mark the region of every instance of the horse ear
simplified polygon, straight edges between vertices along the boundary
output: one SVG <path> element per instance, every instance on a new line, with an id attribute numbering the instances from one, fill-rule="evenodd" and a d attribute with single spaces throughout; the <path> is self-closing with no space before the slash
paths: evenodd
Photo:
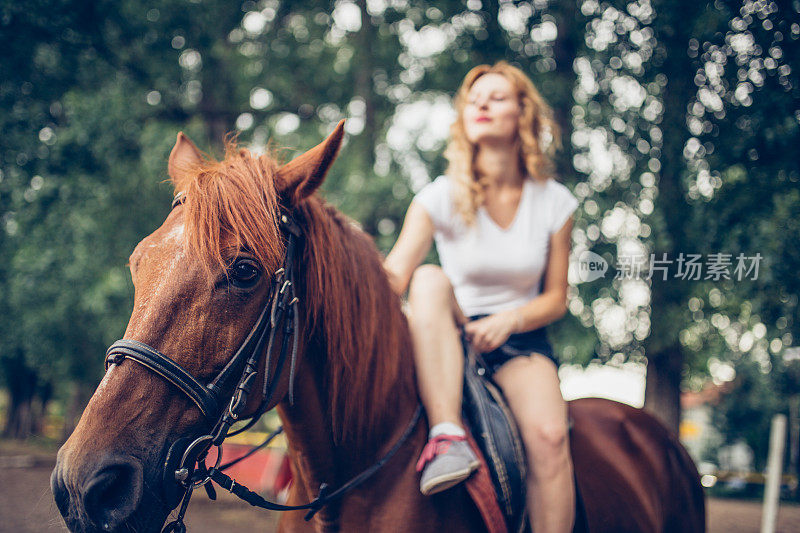
<path id="1" fill-rule="evenodd" d="M 285 184 L 282 192 L 296 203 L 313 194 L 323 181 L 328 170 L 337 156 L 344 133 L 344 120 L 341 120 L 331 134 L 321 143 L 278 169 L 277 174 L 281 183 Z"/>
<path id="2" fill-rule="evenodd" d="M 169 156 L 168 169 L 168 173 L 173 182 L 176 186 L 181 182 L 181 178 L 187 170 L 201 163 L 204 159 L 202 153 L 194 144 L 182 131 L 177 134 L 177 140 Z"/>

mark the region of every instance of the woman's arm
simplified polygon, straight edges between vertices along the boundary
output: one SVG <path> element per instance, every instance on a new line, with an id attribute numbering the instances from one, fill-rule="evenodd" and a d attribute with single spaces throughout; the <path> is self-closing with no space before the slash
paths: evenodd
<path id="1" fill-rule="evenodd" d="M 412 201 L 409 207 L 398 239 L 384 261 L 383 265 L 388 274 L 393 288 L 398 295 L 404 294 L 414 271 L 425 258 L 432 244 L 434 232 L 434 226 L 430 216 L 424 207 Z"/>
<path id="2" fill-rule="evenodd" d="M 573 219 L 571 215 L 561 229 L 551 236 L 547 264 L 545 270 L 545 283 L 542 293 L 520 308 L 502 312 L 468 323 L 465 327 L 466 332 L 476 349 L 483 352 L 489 352 L 504 344 L 510 335 L 540 328 L 557 320 L 566 313 L 567 307 L 568 267 Z"/>
<path id="3" fill-rule="evenodd" d="M 534 330 L 554 322 L 564 316 L 567 310 L 568 269 L 573 220 L 571 216 L 565 223 L 562 228 L 551 236 L 548 261 L 545 272 L 545 283 L 542 293 L 525 305 L 513 311 L 519 318 L 514 333 Z"/>

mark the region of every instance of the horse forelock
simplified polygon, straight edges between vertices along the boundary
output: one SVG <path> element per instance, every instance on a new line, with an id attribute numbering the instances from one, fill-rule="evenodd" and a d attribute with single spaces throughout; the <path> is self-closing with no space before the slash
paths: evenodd
<path id="1" fill-rule="evenodd" d="M 411 343 L 407 323 L 382 266 L 382 260 L 371 239 L 345 216 L 314 195 L 303 201 L 298 207 L 305 238 L 305 250 L 298 270 L 302 280 L 301 307 L 306 327 L 322 336 L 326 353 L 325 372 L 331 430 L 335 442 L 367 442 L 389 422 L 396 422 L 398 393 L 402 398 L 413 398 Z M 184 173 L 185 177 L 174 181 L 175 191 L 184 193 L 184 220 L 188 247 L 210 266 L 215 262 L 225 267 L 230 259 L 225 253 L 227 247 L 245 248 L 257 258 L 266 269 L 279 264 L 285 251 L 277 221 L 280 202 L 278 192 L 285 184 L 277 183 L 277 161 L 270 155 L 257 156 L 227 141 L 225 158 L 220 162 L 209 158 Z"/>
<path id="2" fill-rule="evenodd" d="M 245 249 L 254 255 L 265 268 L 273 268 L 279 264 L 284 253 L 284 248 L 277 222 L 279 202 L 275 184 L 277 163 L 272 155 L 257 155 L 238 147 L 234 139 L 227 139 L 225 147 L 225 157 L 220 162 L 208 157 L 180 174 L 173 182 L 175 192 L 184 194 L 184 221 L 186 229 L 186 241 L 190 250 L 198 256 L 209 270 L 216 263 L 223 268 L 227 267 L 232 259 L 225 251 Z"/>

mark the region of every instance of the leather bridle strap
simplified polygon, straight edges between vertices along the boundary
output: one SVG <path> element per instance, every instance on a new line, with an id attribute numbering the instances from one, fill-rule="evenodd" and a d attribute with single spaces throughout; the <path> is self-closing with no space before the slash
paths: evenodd
<path id="1" fill-rule="evenodd" d="M 401 436 L 384 456 L 364 471 L 354 477 L 335 490 L 330 492 L 328 484 L 323 483 L 320 487 L 318 497 L 306 504 L 293 506 L 276 503 L 265 499 L 245 486 L 238 483 L 219 469 L 211 469 L 208 476 L 211 480 L 238 497 L 253 506 L 273 511 L 310 510 L 304 517 L 307 522 L 325 506 L 362 484 L 375 474 L 394 456 L 410 437 L 420 420 L 422 413 L 422 405 L 418 404 L 413 416 Z"/>
<path id="2" fill-rule="evenodd" d="M 110 365 L 120 364 L 124 359 L 129 359 L 149 369 L 174 385 L 188 396 L 191 401 L 197 406 L 207 420 L 212 423 L 216 420 L 219 410 L 219 405 L 216 395 L 198 381 L 170 358 L 141 342 L 129 339 L 123 339 L 112 344 L 106 352 L 105 363 L 106 371 Z"/>
<path id="3" fill-rule="evenodd" d="M 144 343 L 131 339 L 121 339 L 110 346 L 106 353 L 105 362 L 106 371 L 110 365 L 120 364 L 124 359 L 130 359 L 154 372 L 177 387 L 181 391 L 197 406 L 208 423 L 213 426 L 218 421 L 222 407 L 220 397 L 222 390 L 229 386 L 231 381 L 241 375 L 243 360 L 254 354 L 258 355 L 263 347 L 262 342 L 269 320 L 270 305 L 266 305 L 246 338 L 235 354 L 208 386 L 202 384 L 172 359 Z"/>
<path id="4" fill-rule="evenodd" d="M 267 327 L 268 321 L 268 311 L 269 305 L 265 305 L 250 332 L 234 355 L 225 366 L 207 387 L 214 394 L 221 394 L 223 390 L 229 387 L 233 380 L 241 377 L 243 361 L 255 352 L 263 348 L 261 343 Z M 271 296 L 268 296 L 267 301 L 269 302 Z"/>

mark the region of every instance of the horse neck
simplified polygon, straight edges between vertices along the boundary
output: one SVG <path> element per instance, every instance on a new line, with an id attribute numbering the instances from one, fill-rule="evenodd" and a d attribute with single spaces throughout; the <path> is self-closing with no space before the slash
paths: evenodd
<path id="1" fill-rule="evenodd" d="M 408 325 L 397 297 L 392 291 L 375 247 L 360 230 L 354 230 L 351 223 L 319 200 L 314 197 L 304 208 L 308 240 L 302 266 L 298 270 L 305 273 L 306 306 L 317 305 L 317 309 L 308 309 L 309 314 L 306 350 L 297 373 L 295 405 L 282 404 L 281 413 L 291 447 L 300 454 L 308 457 L 308 470 L 321 481 L 340 480 L 371 465 L 394 444 L 410 421 L 418 403 L 414 374 L 412 346 Z M 340 394 L 349 394 L 354 404 L 369 407 L 368 431 L 342 431 L 334 411 Z M 345 373 L 346 387 L 342 387 L 342 370 L 352 365 L 353 377 Z M 375 337 L 351 339 L 355 331 L 369 336 L 371 327 Z M 385 379 L 386 368 L 392 369 L 392 379 Z M 351 315 L 343 314 L 342 310 L 356 310 Z M 397 366 L 380 367 L 388 361 Z M 379 308 L 367 313 L 370 304 Z M 310 270 L 323 266 L 323 273 Z M 319 294 L 327 295 L 328 299 L 318 298 Z"/>
<path id="2" fill-rule="evenodd" d="M 293 459 L 300 467 L 297 473 L 309 490 L 316 490 L 322 482 L 330 482 L 336 475 L 333 437 L 325 414 L 324 399 L 320 394 L 318 369 L 309 363 L 306 356 L 298 363 L 294 402 L 283 401 L 277 407 Z M 310 499 L 317 494 L 309 494 Z"/>
<path id="3" fill-rule="evenodd" d="M 383 423 L 376 426 L 367 440 L 349 439 L 343 442 L 336 442 L 328 407 L 331 401 L 324 384 L 327 378 L 322 367 L 313 362 L 324 355 L 324 353 L 305 353 L 298 366 L 296 376 L 294 402 L 285 400 L 278 405 L 278 410 L 290 448 L 308 458 L 308 470 L 318 475 L 320 481 L 326 482 L 370 465 L 383 455 L 400 437 L 412 420 L 418 404 L 417 395 L 403 392 L 406 387 L 396 386 L 397 394 L 394 398 L 394 409 L 383 418 Z"/>
<path id="4" fill-rule="evenodd" d="M 335 443 L 326 406 L 330 403 L 322 385 L 325 378 L 320 366 L 314 364 L 312 360 L 325 354 L 306 352 L 298 368 L 294 403 L 283 402 L 277 406 L 287 440 L 292 468 L 293 482 L 287 503 L 295 505 L 311 501 L 318 495 L 322 484 L 327 484 L 331 490 L 336 490 L 375 463 L 399 440 L 416 407 L 417 398 L 400 399 L 397 416 L 391 428 L 381 432 L 378 447 L 370 446 L 368 453 L 360 443 L 340 445 Z M 356 487 L 341 498 L 323 507 L 314 518 L 315 531 L 341 531 L 342 520 L 350 520 L 343 514 L 342 505 L 353 496 L 368 501 L 375 501 L 374 482 L 395 484 L 404 482 L 408 476 L 409 461 L 415 461 L 428 432 L 422 423 L 418 423 L 416 429 L 394 458 L 389 461 L 364 484 Z M 299 529 L 303 526 L 302 515 L 288 513 L 282 517 L 282 524 L 292 523 Z M 377 506 L 371 510 L 377 512 Z"/>

